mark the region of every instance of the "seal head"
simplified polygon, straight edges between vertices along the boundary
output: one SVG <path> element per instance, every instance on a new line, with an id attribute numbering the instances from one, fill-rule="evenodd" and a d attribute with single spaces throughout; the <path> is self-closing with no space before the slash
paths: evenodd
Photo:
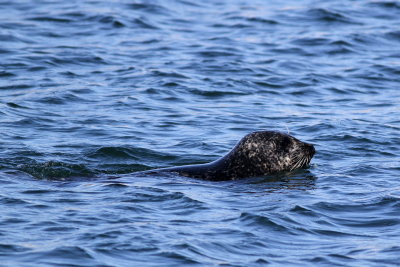
<path id="1" fill-rule="evenodd" d="M 190 177 L 214 181 L 231 180 L 248 177 L 262 176 L 277 172 L 286 171 L 290 171 L 299 168 L 303 168 L 308 166 L 315 152 L 314 146 L 301 141 L 287 134 L 273 131 L 258 131 L 249 134 L 242 138 L 234 148 L 225 156 L 213 162 L 204 164 L 183 166 L 154 170 L 150 172 L 176 172 L 180 175 Z"/>

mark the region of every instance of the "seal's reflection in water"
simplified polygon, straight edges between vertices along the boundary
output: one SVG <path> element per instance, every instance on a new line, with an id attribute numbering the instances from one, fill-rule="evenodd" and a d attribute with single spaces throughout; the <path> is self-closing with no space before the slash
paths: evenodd
<path id="1" fill-rule="evenodd" d="M 258 193 L 262 192 L 275 193 L 284 193 L 290 191 L 303 191 L 312 190 L 316 188 L 316 182 L 317 178 L 310 170 L 306 169 L 300 169 L 295 171 L 278 173 L 277 174 L 260 177 L 254 177 L 242 180 L 236 180 L 235 182 L 237 188 L 245 189 L 247 191 L 240 191 L 243 193 Z M 233 183 L 228 187 L 236 187 Z M 239 184 L 243 186 L 237 185 Z M 254 187 L 254 191 L 252 190 Z"/>

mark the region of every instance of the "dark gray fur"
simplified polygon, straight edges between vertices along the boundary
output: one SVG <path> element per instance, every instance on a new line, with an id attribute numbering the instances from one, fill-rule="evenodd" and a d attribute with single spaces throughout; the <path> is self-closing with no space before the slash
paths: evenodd
<path id="1" fill-rule="evenodd" d="M 313 145 L 305 143 L 287 134 L 271 131 L 258 131 L 249 134 L 242 138 L 238 143 L 228 154 L 221 158 L 210 163 L 158 169 L 146 172 L 147 173 L 175 172 L 183 176 L 215 181 L 229 180 L 233 180 L 247 177 L 262 176 L 281 171 L 288 171 L 299 168 L 303 168 L 308 166 L 315 152 Z"/>

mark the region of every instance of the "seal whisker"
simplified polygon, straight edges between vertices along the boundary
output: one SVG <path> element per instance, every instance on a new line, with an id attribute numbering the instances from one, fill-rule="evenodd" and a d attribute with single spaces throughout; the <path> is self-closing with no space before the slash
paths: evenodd
<path id="1" fill-rule="evenodd" d="M 291 171 L 293 170 L 301 167 L 305 158 L 304 157 L 300 157 L 302 158 L 299 158 L 290 170 Z M 297 155 L 296 160 L 298 157 Z"/>
<path id="2" fill-rule="evenodd" d="M 307 164 L 307 157 L 303 157 L 305 158 L 303 159 L 301 167 L 305 167 Z"/>

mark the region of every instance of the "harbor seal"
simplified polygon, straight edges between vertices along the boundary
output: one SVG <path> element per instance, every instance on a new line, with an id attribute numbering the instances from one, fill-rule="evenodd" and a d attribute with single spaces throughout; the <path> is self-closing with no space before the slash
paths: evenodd
<path id="1" fill-rule="evenodd" d="M 150 174 L 168 172 L 175 172 L 182 176 L 214 181 L 232 180 L 249 177 L 263 176 L 273 173 L 284 171 L 290 171 L 299 168 L 303 168 L 308 166 L 315 152 L 314 146 L 310 144 L 303 142 L 287 134 L 273 131 L 256 131 L 244 136 L 228 154 L 217 160 L 206 164 L 190 165 L 151 170 L 146 172 Z"/>

